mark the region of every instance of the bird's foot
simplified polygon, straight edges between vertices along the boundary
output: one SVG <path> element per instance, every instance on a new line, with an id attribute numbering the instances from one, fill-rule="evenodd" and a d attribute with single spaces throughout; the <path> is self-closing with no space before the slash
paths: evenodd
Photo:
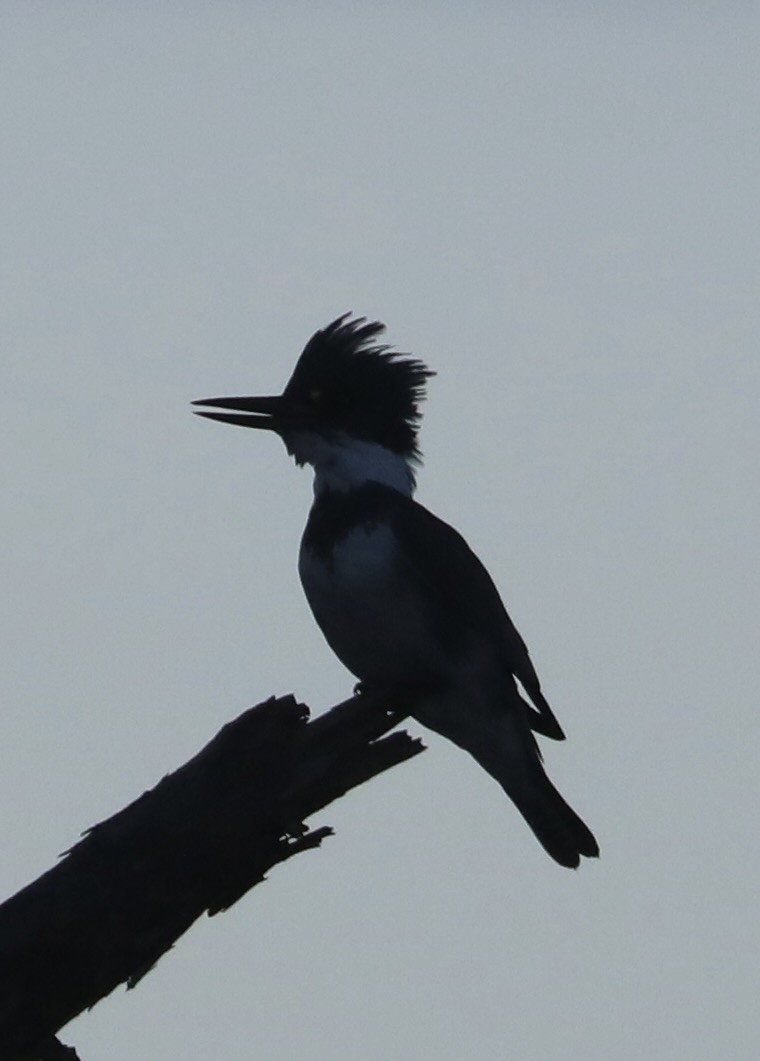
<path id="1" fill-rule="evenodd" d="M 409 704 L 416 703 L 440 692 L 441 688 L 438 683 L 427 680 L 408 680 L 383 684 L 374 682 L 360 681 L 355 684 L 353 694 L 366 700 L 371 698 L 381 704 L 387 705 L 387 710 L 391 712 L 397 711 L 406 712 Z"/>

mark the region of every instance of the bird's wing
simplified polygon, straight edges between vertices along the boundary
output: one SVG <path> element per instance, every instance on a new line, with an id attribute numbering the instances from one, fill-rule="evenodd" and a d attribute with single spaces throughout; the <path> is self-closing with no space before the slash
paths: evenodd
<path id="1" fill-rule="evenodd" d="M 413 569 L 415 577 L 424 583 L 432 597 L 438 602 L 437 621 L 446 628 L 442 632 L 453 637 L 464 628 L 478 632 L 496 645 L 509 672 L 518 679 L 533 703 L 535 710 L 525 703 L 529 725 L 534 731 L 556 740 L 564 739 L 564 733 L 541 690 L 539 680 L 524 641 L 515 627 L 487 570 L 458 532 L 412 499 L 395 492 L 392 518 L 393 529 L 402 547 L 402 554 Z"/>

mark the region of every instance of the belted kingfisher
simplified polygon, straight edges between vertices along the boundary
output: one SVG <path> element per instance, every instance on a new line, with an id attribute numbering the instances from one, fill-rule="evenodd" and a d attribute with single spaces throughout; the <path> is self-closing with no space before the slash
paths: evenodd
<path id="1" fill-rule="evenodd" d="M 420 462 L 417 435 L 427 379 L 434 374 L 424 364 L 377 342 L 385 326 L 345 313 L 308 341 L 281 396 L 202 399 L 192 404 L 213 408 L 196 411 L 208 419 L 275 432 L 299 465 L 310 464 L 314 471 L 314 498 L 300 547 L 299 572 L 309 605 L 329 645 L 365 691 L 410 698 L 413 718 L 467 750 L 505 790 L 550 856 L 563 866 L 578 867 L 581 856 L 598 857 L 599 849 L 594 836 L 546 777 L 534 732 L 559 741 L 565 736 L 544 695 L 526 646 L 507 613 L 490 575 L 459 533 L 414 500 L 415 471 Z"/>

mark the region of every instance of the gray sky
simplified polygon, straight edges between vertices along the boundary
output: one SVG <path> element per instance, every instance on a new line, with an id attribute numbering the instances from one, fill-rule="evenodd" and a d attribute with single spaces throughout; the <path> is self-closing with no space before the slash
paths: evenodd
<path id="1" fill-rule="evenodd" d="M 2 894 L 11 894 L 48 867 L 85 827 L 115 811 L 192 753 L 249 703 L 291 690 L 318 710 L 347 696 L 353 682 L 325 646 L 302 597 L 294 563 L 312 486 L 275 439 L 200 422 L 188 413 L 191 398 L 279 389 L 308 335 L 346 309 L 387 321 L 390 340 L 436 369 L 425 417 L 419 499 L 460 528 L 490 569 L 529 645 L 569 741 L 545 748 L 550 775 L 599 836 L 603 858 L 572 873 L 553 866 L 496 785 L 466 755 L 430 734 L 428 753 L 345 799 L 317 819 L 338 829 L 325 848 L 282 867 L 227 915 L 202 921 L 133 993 L 117 993 L 66 1030 L 84 1059 L 297 1057 L 306 1061 L 518 1058 L 522 1061 L 755 1058 L 758 1028 L 757 529 L 760 120 L 759 17 L 751 5 L 489 5 L 377 5 L 369 15 L 350 5 L 8 3 L 0 13 L 4 514 L 0 826 Z"/>

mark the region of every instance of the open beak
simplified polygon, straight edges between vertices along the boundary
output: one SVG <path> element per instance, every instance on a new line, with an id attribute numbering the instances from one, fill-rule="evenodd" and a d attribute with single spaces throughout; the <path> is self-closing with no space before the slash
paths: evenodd
<path id="1" fill-rule="evenodd" d="M 203 399 L 191 402 L 195 405 L 216 407 L 214 410 L 199 409 L 193 411 L 197 415 L 224 423 L 279 432 L 293 422 L 292 410 L 288 410 L 288 404 L 282 396 L 274 397 L 227 397 Z M 215 410 L 236 410 L 234 412 L 223 412 Z"/>

